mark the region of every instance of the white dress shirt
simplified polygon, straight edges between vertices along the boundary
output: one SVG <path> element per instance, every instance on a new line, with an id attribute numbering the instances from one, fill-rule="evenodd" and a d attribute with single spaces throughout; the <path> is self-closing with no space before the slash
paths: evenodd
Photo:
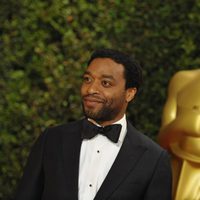
<path id="1" fill-rule="evenodd" d="M 101 186 L 111 167 L 122 145 L 125 136 L 127 131 L 127 126 L 126 117 L 124 114 L 123 118 L 113 124 L 121 124 L 122 126 L 118 142 L 114 143 L 107 138 L 107 137 L 100 134 L 91 139 L 84 139 L 82 142 L 80 155 L 79 172 L 79 200 L 93 200 L 97 192 Z"/>

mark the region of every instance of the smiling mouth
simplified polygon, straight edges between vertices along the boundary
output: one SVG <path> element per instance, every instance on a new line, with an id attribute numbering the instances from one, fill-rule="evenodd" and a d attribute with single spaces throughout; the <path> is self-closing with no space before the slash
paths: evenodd
<path id="1" fill-rule="evenodd" d="M 95 97 L 96 98 L 92 97 L 83 97 L 83 101 L 85 106 L 89 107 L 93 107 L 99 104 L 103 104 L 105 102 L 103 100 Z"/>

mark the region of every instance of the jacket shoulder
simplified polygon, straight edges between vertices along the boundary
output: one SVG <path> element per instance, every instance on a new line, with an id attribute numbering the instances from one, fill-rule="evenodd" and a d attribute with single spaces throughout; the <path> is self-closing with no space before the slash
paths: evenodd
<path id="1" fill-rule="evenodd" d="M 79 138 L 81 132 L 84 119 L 76 121 L 75 121 L 64 124 L 59 125 L 46 128 L 46 129 L 40 136 L 40 138 L 44 138 L 44 140 L 49 141 L 56 142 L 58 139 L 59 141 L 62 140 L 64 138 L 68 137 L 69 139 L 72 138 Z"/>
<path id="2" fill-rule="evenodd" d="M 162 147 L 150 138 L 143 133 L 138 130 L 129 122 L 128 123 L 128 128 L 130 132 L 129 137 L 131 137 L 134 142 L 134 143 L 138 143 L 136 144 L 144 147 L 149 150 L 159 154 L 163 152 L 164 151 L 165 151 Z"/>
<path id="3" fill-rule="evenodd" d="M 68 123 L 55 126 L 53 126 L 46 129 L 50 132 L 58 132 L 56 133 L 61 132 L 68 130 L 73 131 L 78 131 L 76 130 L 82 128 L 83 120 L 85 119 L 81 119 L 81 120 L 70 122 L 68 122 Z"/>

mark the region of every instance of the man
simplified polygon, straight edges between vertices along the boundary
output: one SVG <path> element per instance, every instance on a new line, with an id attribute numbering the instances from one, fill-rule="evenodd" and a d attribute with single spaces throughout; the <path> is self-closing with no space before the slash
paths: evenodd
<path id="1" fill-rule="evenodd" d="M 40 137 L 34 146 L 31 153 L 21 182 L 17 194 L 17 200 L 36 200 L 40 199 L 45 200 L 103 200 L 107 199 L 114 200 L 126 200 L 130 199 L 139 200 L 167 200 L 171 199 L 171 170 L 169 160 L 167 153 L 152 141 L 135 129 L 126 119 L 125 113 L 129 102 L 133 99 L 140 85 L 142 76 L 140 67 L 126 55 L 120 52 L 113 50 L 105 49 L 94 52 L 89 61 L 87 69 L 83 76 L 83 81 L 81 91 L 83 110 L 86 118 L 72 123 L 47 129 Z M 100 134 L 95 135 L 95 131 Z"/>
<path id="2" fill-rule="evenodd" d="M 200 69 L 194 69 L 192 70 L 188 70 L 180 71 L 175 74 L 170 81 L 168 91 L 168 96 L 164 107 L 162 119 L 162 124 L 161 129 L 159 135 L 159 141 L 161 145 L 165 148 L 172 154 L 171 159 L 172 163 L 173 179 L 173 200 L 186 199 L 192 199 L 196 200 L 200 199 L 200 130 Z"/>

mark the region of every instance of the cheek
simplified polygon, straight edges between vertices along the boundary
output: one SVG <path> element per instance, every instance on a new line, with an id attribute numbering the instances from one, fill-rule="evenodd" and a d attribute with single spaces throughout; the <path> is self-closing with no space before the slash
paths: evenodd
<path id="1" fill-rule="evenodd" d="M 112 93 L 114 92 L 112 92 L 105 94 L 105 96 L 108 102 L 113 104 L 114 105 L 124 104 L 126 101 L 126 97 L 125 92 L 124 92 L 119 91 L 119 92 Z"/>
<path id="2" fill-rule="evenodd" d="M 86 92 L 86 88 L 82 83 L 80 90 L 81 95 L 83 96 Z"/>

